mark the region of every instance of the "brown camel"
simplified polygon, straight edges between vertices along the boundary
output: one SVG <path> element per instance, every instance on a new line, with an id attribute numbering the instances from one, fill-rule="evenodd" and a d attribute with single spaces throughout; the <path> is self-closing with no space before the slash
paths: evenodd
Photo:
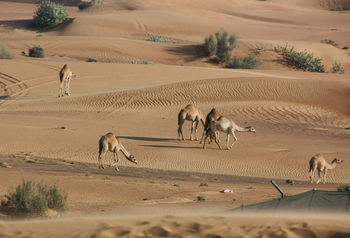
<path id="1" fill-rule="evenodd" d="M 317 185 L 322 179 L 324 184 L 325 182 L 326 184 L 326 179 L 327 171 L 335 168 L 337 165 L 342 163 L 344 161 L 343 160 L 336 158 L 333 159 L 331 163 L 332 164 L 327 163 L 327 162 L 324 157 L 320 154 L 316 154 L 310 159 L 309 163 L 310 183 L 314 183 L 313 182 L 315 175 L 316 169 L 318 173 L 318 179 L 316 182 Z M 321 172 L 323 171 L 323 176 L 321 176 Z"/>
<path id="2" fill-rule="evenodd" d="M 204 138 L 207 131 L 208 131 L 210 122 L 216 120 L 221 116 L 217 111 L 215 108 L 212 108 L 210 112 L 207 114 L 205 122 L 204 129 L 202 136 L 200 140 L 200 144 L 201 144 Z M 209 142 L 212 141 L 213 137 L 211 133 Z"/>
<path id="3" fill-rule="evenodd" d="M 192 121 L 191 131 L 190 140 L 193 140 L 192 133 L 193 135 L 193 131 L 195 131 L 195 136 L 197 141 L 198 139 L 197 135 L 198 125 L 198 124 L 200 120 L 204 127 L 204 119 L 202 114 L 199 109 L 198 109 L 191 104 L 188 104 L 185 108 L 181 109 L 179 113 L 178 114 L 178 134 L 179 140 L 185 140 L 183 134 L 182 129 L 183 123 L 184 125 L 185 120 Z"/>
<path id="4" fill-rule="evenodd" d="M 59 73 L 60 83 L 59 91 L 58 96 L 59 97 L 64 96 L 63 91 L 63 87 L 65 87 L 65 94 L 69 96 L 70 94 L 70 81 L 72 77 L 72 73 L 73 74 L 70 68 L 66 63 L 62 68 Z"/>
<path id="5" fill-rule="evenodd" d="M 114 167 L 115 167 L 115 170 L 119 171 L 119 167 L 118 169 L 117 164 L 119 162 L 119 158 L 118 153 L 120 149 L 124 155 L 127 159 L 133 163 L 137 164 L 137 160 L 127 151 L 121 143 L 119 138 L 115 136 L 116 135 L 110 132 L 100 138 L 99 143 L 99 154 L 98 159 L 99 165 L 99 169 L 104 169 L 104 167 L 102 161 L 102 156 L 108 151 L 113 152 L 114 154 L 114 163 L 109 166 Z"/>

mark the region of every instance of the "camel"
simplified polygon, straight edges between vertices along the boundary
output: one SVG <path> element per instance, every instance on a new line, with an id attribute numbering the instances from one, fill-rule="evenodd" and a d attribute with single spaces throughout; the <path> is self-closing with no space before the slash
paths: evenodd
<path id="1" fill-rule="evenodd" d="M 104 169 L 104 167 L 102 161 L 102 156 L 108 151 L 113 152 L 114 154 L 114 163 L 109 166 L 114 167 L 116 171 L 119 171 L 119 167 L 118 169 L 117 164 L 119 162 L 119 158 L 118 153 L 120 149 L 124 155 L 127 159 L 133 163 L 137 164 L 137 160 L 127 151 L 121 143 L 118 137 L 115 136 L 115 134 L 110 132 L 100 138 L 99 143 L 99 154 L 98 159 L 99 165 L 99 169 Z"/>
<path id="2" fill-rule="evenodd" d="M 203 148 L 204 149 L 206 149 L 206 141 L 208 137 L 208 136 L 213 135 L 216 143 L 218 145 L 219 149 L 221 149 L 220 145 L 219 145 L 217 136 L 217 132 L 220 131 L 227 133 L 226 146 L 227 150 L 231 149 L 237 140 L 237 139 L 234 132 L 236 131 L 245 132 L 252 132 L 256 133 L 256 129 L 250 126 L 243 128 L 239 126 L 231 120 L 223 116 L 222 116 L 215 120 L 209 123 L 209 128 L 204 139 Z M 229 145 L 229 141 L 230 133 L 233 137 L 233 142 L 230 147 Z"/>
<path id="3" fill-rule="evenodd" d="M 327 163 L 327 162 L 324 157 L 320 154 L 316 154 L 310 159 L 309 163 L 310 183 L 312 184 L 314 179 L 316 170 L 317 170 L 318 174 L 318 178 L 319 177 L 316 183 L 317 185 L 323 178 L 323 182 L 324 184 L 326 183 L 326 179 L 327 171 L 335 168 L 337 165 L 342 163 L 344 161 L 335 157 L 332 161 L 331 164 Z M 324 172 L 323 175 L 323 177 L 321 177 L 321 173 L 322 171 Z"/>
<path id="4" fill-rule="evenodd" d="M 199 144 L 201 144 L 207 131 L 208 131 L 210 122 L 216 120 L 220 117 L 220 115 L 215 108 L 212 108 L 210 112 L 207 114 L 204 127 L 204 130 Z M 210 138 L 209 143 L 213 140 L 213 138 L 212 134 L 210 134 Z"/>
<path id="5" fill-rule="evenodd" d="M 69 96 L 70 94 L 70 88 L 69 90 L 70 85 L 70 81 L 72 77 L 72 73 L 73 74 L 70 68 L 66 63 L 62 68 L 59 73 L 60 83 L 59 91 L 58 96 L 59 97 L 64 96 L 63 91 L 63 86 L 65 86 L 65 94 Z"/>
<path id="6" fill-rule="evenodd" d="M 178 134 L 179 140 L 185 140 L 183 134 L 182 129 L 183 123 L 184 125 L 185 120 L 192 121 L 191 131 L 190 140 L 193 140 L 193 131 L 195 131 L 195 137 L 197 141 L 198 139 L 197 135 L 198 125 L 198 124 L 200 120 L 204 127 L 204 119 L 202 114 L 199 109 L 198 109 L 191 104 L 188 104 L 185 108 L 181 109 L 178 115 Z"/>

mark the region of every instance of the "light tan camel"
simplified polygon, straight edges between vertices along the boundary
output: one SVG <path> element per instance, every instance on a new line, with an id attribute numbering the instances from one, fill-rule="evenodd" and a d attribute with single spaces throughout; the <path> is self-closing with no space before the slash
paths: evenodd
<path id="1" fill-rule="evenodd" d="M 119 162 L 119 158 L 118 154 L 119 150 L 121 150 L 125 157 L 130 161 L 136 164 L 137 164 L 137 160 L 127 151 L 121 143 L 118 137 L 115 136 L 115 134 L 110 132 L 100 138 L 99 143 L 99 154 L 98 159 L 99 165 L 99 169 L 104 169 L 104 167 L 102 161 L 102 156 L 108 151 L 113 152 L 114 154 L 114 163 L 109 166 L 114 167 L 115 167 L 115 170 L 119 171 L 117 164 Z"/>
<path id="2" fill-rule="evenodd" d="M 222 116 L 217 119 L 211 122 L 210 122 L 208 131 L 206 132 L 206 136 L 205 136 L 203 145 L 203 149 L 206 149 L 206 141 L 208 137 L 208 136 L 213 135 L 216 143 L 219 147 L 221 149 L 220 144 L 219 146 L 217 135 L 217 131 L 221 131 L 227 133 L 226 146 L 227 150 L 231 149 L 236 141 L 237 141 L 237 139 L 235 135 L 235 131 L 246 132 L 256 132 L 255 128 L 254 128 L 250 126 L 243 128 L 234 123 L 233 121 L 223 116 Z M 231 134 L 233 137 L 233 142 L 231 146 L 229 146 L 229 138 Z"/>
<path id="3" fill-rule="evenodd" d="M 313 182 L 315 175 L 316 169 L 318 173 L 318 179 L 316 183 L 317 185 L 323 178 L 323 183 L 326 183 L 326 179 L 327 171 L 335 168 L 337 165 L 342 163 L 344 161 L 343 160 L 336 158 L 333 159 L 331 163 L 332 164 L 328 164 L 324 157 L 322 155 L 318 154 L 316 154 L 310 159 L 309 163 L 310 183 L 314 183 Z M 323 177 L 321 177 L 321 173 L 323 170 Z"/>
<path id="4" fill-rule="evenodd" d="M 191 131 L 190 140 L 193 140 L 193 132 L 195 132 L 195 137 L 197 141 L 198 139 L 197 135 L 198 125 L 198 124 L 200 120 L 204 127 L 204 119 L 202 114 L 199 109 L 198 109 L 191 104 L 188 104 L 185 108 L 181 109 L 178 115 L 178 134 L 179 140 L 185 140 L 183 134 L 182 129 L 183 123 L 184 125 L 185 120 L 192 121 Z"/>
<path id="5" fill-rule="evenodd" d="M 70 94 L 70 81 L 72 77 L 72 73 L 73 74 L 70 68 L 66 63 L 62 68 L 59 73 L 60 83 L 59 91 L 58 96 L 59 97 L 64 96 L 63 91 L 63 87 L 65 87 L 65 94 L 69 96 Z"/>
<path id="6" fill-rule="evenodd" d="M 212 108 L 210 112 L 207 114 L 205 122 L 204 129 L 202 136 L 200 140 L 200 144 L 202 143 L 207 131 L 208 131 L 210 122 L 216 120 L 221 116 L 217 111 L 215 108 Z M 213 140 L 213 136 L 214 135 L 210 134 L 210 138 L 209 143 Z"/>

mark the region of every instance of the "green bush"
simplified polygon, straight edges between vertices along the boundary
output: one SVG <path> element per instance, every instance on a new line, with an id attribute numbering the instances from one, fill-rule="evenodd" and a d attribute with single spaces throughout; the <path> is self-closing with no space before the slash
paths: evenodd
<path id="1" fill-rule="evenodd" d="M 345 72 L 344 68 L 341 66 L 341 64 L 336 61 L 335 61 L 333 65 L 332 66 L 332 73 L 335 73 L 344 74 Z"/>
<path id="2" fill-rule="evenodd" d="M 251 54 L 247 57 L 241 57 L 237 58 L 236 56 L 226 64 L 226 68 L 230 68 L 247 69 L 253 69 L 258 67 L 260 63 L 256 58 L 254 54 Z"/>
<path id="3" fill-rule="evenodd" d="M 44 50 L 41 46 L 36 46 L 30 49 L 29 50 L 29 56 L 32 57 L 43 58 L 45 57 Z"/>
<path id="4" fill-rule="evenodd" d="M 12 59 L 12 54 L 8 49 L 6 45 L 2 44 L 0 46 L 0 59 Z"/>
<path id="5" fill-rule="evenodd" d="M 222 62 L 226 62 L 230 59 L 231 55 L 231 51 L 235 48 L 236 44 L 236 36 L 233 34 L 230 35 L 230 37 L 226 31 L 219 31 L 215 33 L 215 39 L 212 35 L 206 38 L 205 39 L 204 45 L 207 56 L 215 56 L 215 60 L 217 63 Z"/>
<path id="6" fill-rule="evenodd" d="M 27 216 L 39 216 L 44 215 L 48 208 L 58 211 L 66 211 L 67 194 L 61 194 L 59 190 L 56 186 L 51 186 L 36 184 L 32 181 L 27 181 L 23 180 L 22 184 L 18 185 L 15 191 L 11 192 L 7 195 L 5 195 L 5 199 L 1 202 L 1 210 L 7 213 L 12 215 Z"/>
<path id="7" fill-rule="evenodd" d="M 67 20 L 68 19 L 68 15 L 66 11 L 63 7 L 63 6 L 50 0 L 43 0 L 39 5 L 39 7 L 35 13 L 35 15 L 33 19 L 33 25 L 40 27 L 54 26 L 59 24 Z"/>
<path id="8" fill-rule="evenodd" d="M 287 64 L 303 70 L 305 71 L 316 72 L 325 72 L 324 67 L 322 63 L 322 59 L 314 56 L 306 51 L 298 52 L 293 48 L 295 47 L 290 47 L 290 49 L 287 45 L 284 47 L 275 47 L 275 51 L 281 54 L 283 58 L 286 62 Z"/>
<path id="9" fill-rule="evenodd" d="M 348 184 L 343 184 L 339 186 L 337 190 L 337 191 L 342 192 L 350 192 L 350 185 Z"/>
<path id="10" fill-rule="evenodd" d="M 156 42 L 163 43 L 167 42 L 167 39 L 162 36 L 158 35 L 151 35 L 148 37 L 144 39 L 147 41 L 151 41 Z"/>
<path id="11" fill-rule="evenodd" d="M 80 2 L 78 5 L 79 10 L 82 10 L 88 8 L 92 6 L 92 2 Z"/>

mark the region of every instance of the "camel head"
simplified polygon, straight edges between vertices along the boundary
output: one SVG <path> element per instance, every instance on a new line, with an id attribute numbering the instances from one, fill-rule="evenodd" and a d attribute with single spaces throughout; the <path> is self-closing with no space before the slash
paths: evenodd
<path id="1" fill-rule="evenodd" d="M 340 164 L 344 161 L 343 160 L 336 158 L 334 158 L 332 162 L 333 165 L 333 163 Z"/>
<path id="2" fill-rule="evenodd" d="M 253 132 L 256 133 L 256 129 L 254 127 L 250 126 L 246 127 L 246 130 L 247 128 L 249 132 Z"/>
<path id="3" fill-rule="evenodd" d="M 138 163 L 136 159 L 135 160 L 134 155 L 130 155 L 128 158 L 128 160 L 136 164 Z"/>

